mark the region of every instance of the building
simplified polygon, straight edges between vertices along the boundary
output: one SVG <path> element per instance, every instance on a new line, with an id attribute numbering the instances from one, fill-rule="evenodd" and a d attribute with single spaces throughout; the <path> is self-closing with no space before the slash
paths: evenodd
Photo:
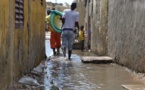
<path id="1" fill-rule="evenodd" d="M 55 9 L 61 11 L 59 12 L 63 12 L 64 9 L 68 9 L 70 7 L 68 5 L 66 6 L 63 5 L 63 3 L 58 3 L 46 2 L 46 11 L 48 9 L 52 9 L 54 6 Z"/>
<path id="2" fill-rule="evenodd" d="M 0 0 L 0 52 L 1 50 L 0 57 L 0 82 L 2 82 L 0 85 L 1 90 L 6 90 L 9 88 L 7 87 L 13 84 L 11 83 L 15 80 L 16 80 L 22 75 L 28 72 L 34 67 L 39 64 L 41 60 L 45 58 L 45 12 L 46 4 L 45 0 Z"/>
<path id="3" fill-rule="evenodd" d="M 110 56 L 115 59 L 115 62 L 124 66 L 128 67 L 133 70 L 139 72 L 145 72 L 145 64 L 144 66 L 145 58 L 145 47 L 144 49 L 145 43 L 145 19 L 144 21 L 145 15 L 144 16 L 145 11 L 145 7 L 144 6 L 145 0 L 85 0 L 86 9 L 86 17 L 84 21 L 86 20 L 88 28 L 87 30 L 91 29 L 91 50 L 97 54 L 98 55 L 103 56 L 101 55 L 106 55 Z M 80 13 L 80 15 L 84 15 L 85 13 Z M 80 3 L 84 4 L 81 2 L 80 2 Z"/>

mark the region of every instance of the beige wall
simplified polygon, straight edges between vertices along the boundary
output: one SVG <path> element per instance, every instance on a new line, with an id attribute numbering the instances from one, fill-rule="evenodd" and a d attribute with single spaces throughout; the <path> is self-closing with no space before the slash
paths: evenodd
<path id="1" fill-rule="evenodd" d="M 145 5 L 145 0 L 110 0 L 109 3 L 109 19 L 108 27 L 109 25 L 108 36 L 108 54 L 111 56 L 116 58 L 116 62 L 117 62 L 126 66 L 134 70 L 142 72 L 145 72 L 145 64 L 144 66 L 145 58 L 145 19 L 145 8 L 144 3 Z"/>
<path id="2" fill-rule="evenodd" d="M 144 21 L 145 15 L 144 16 L 145 10 L 145 5 L 144 7 L 145 1 L 143 0 L 90 0 L 92 3 L 89 7 L 92 5 L 92 12 L 90 16 L 92 36 L 91 39 L 91 50 L 97 54 L 98 55 L 108 55 L 114 58 L 117 63 L 124 65 L 132 69 L 133 70 L 141 72 L 145 72 L 145 64 L 144 66 L 145 59 L 144 61 L 145 55 L 145 48 L 144 50 L 145 42 L 145 30 L 144 32 L 145 26 L 145 19 Z M 89 14 L 86 14 L 86 19 L 88 23 L 87 15 Z M 81 15 L 84 14 L 86 13 L 81 13 Z"/>
<path id="3" fill-rule="evenodd" d="M 86 24 L 84 23 L 85 17 L 85 11 L 84 0 L 76 0 L 77 2 L 77 9 L 76 9 L 79 13 L 79 22 L 80 26 Z"/>
<path id="4" fill-rule="evenodd" d="M 90 9 L 87 9 L 89 14 L 88 13 L 90 20 L 89 18 L 90 23 L 91 37 L 91 50 L 97 54 L 98 55 L 106 55 L 107 51 L 107 43 L 106 39 L 108 27 L 108 0 L 94 0 L 90 1 L 90 2 L 86 8 L 88 8 Z M 88 19 L 87 20 L 88 22 Z"/>

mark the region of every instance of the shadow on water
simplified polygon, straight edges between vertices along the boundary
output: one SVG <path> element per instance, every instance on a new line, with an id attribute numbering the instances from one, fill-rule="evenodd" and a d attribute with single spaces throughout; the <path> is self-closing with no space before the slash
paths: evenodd
<path id="1" fill-rule="evenodd" d="M 126 84 L 140 84 L 140 82 L 134 79 L 134 76 L 125 69 L 122 67 L 115 64 L 86 64 L 82 63 L 78 54 L 74 54 L 72 55 L 72 59 L 71 61 L 67 61 L 62 57 L 56 57 L 47 62 L 47 67 L 45 70 L 46 73 L 44 77 L 45 90 L 54 90 L 50 88 L 53 86 L 59 87 L 60 90 L 127 90 L 123 88 L 122 89 L 121 85 Z M 82 55 L 83 55 L 82 53 L 78 52 L 76 52 Z M 86 56 L 86 53 L 85 54 Z"/>

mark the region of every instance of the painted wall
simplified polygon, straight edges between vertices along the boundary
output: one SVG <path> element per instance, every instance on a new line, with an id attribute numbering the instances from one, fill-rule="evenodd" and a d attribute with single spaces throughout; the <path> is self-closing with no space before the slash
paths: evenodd
<path id="1" fill-rule="evenodd" d="M 15 0 L 0 0 L 0 52 L 1 50 L 0 57 L 0 82 L 4 82 L 0 84 L 0 86 L 1 90 L 6 90 L 8 89 L 8 85 L 12 84 L 13 80 L 15 80 L 19 78 L 22 75 L 28 72 L 35 66 L 39 64 L 41 60 L 43 60 L 45 57 L 45 12 L 46 5 L 45 0 L 24 0 L 24 28 L 20 29 L 16 29 L 15 26 Z M 43 3 L 40 2 L 42 1 Z"/>
<path id="2" fill-rule="evenodd" d="M 9 26 L 10 28 L 9 21 L 9 0 L 0 0 L 0 82 L 3 82 L 0 84 L 0 88 L 6 88 L 6 86 L 11 79 L 10 76 L 10 50 L 9 52 L 10 46 L 10 35 Z"/>

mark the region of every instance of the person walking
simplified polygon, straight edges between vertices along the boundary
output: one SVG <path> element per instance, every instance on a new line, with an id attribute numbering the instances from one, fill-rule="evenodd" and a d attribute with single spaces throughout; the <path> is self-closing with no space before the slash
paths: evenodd
<path id="1" fill-rule="evenodd" d="M 65 9 L 62 16 L 62 35 L 61 33 L 62 37 L 62 49 L 64 57 L 66 57 L 66 47 L 68 47 L 68 59 L 71 60 L 72 48 L 74 40 L 74 28 L 77 27 L 79 31 L 79 21 L 78 23 L 79 19 L 79 13 L 76 11 L 75 10 L 77 7 L 77 3 L 76 2 L 72 2 L 71 7 L 70 9 Z"/>
<path id="2" fill-rule="evenodd" d="M 51 10 L 48 10 L 47 12 L 48 16 L 47 14 L 46 19 L 48 25 L 48 29 L 50 32 L 50 45 L 53 51 L 53 55 L 56 56 L 56 55 L 60 55 L 61 39 L 61 34 L 56 32 L 55 29 L 54 31 L 50 24 L 50 20 L 51 14 L 50 15 L 51 11 Z M 58 28 L 60 24 L 59 25 L 60 16 L 58 15 L 57 14 L 54 18 L 54 23 Z M 54 10 L 56 9 L 54 8 L 51 9 Z M 55 51 L 57 48 L 57 52 Z"/>
<path id="3" fill-rule="evenodd" d="M 80 41 L 81 45 L 81 51 L 84 51 L 84 47 L 85 35 L 84 28 L 83 24 L 80 28 L 79 32 L 79 36 L 78 40 Z"/>

